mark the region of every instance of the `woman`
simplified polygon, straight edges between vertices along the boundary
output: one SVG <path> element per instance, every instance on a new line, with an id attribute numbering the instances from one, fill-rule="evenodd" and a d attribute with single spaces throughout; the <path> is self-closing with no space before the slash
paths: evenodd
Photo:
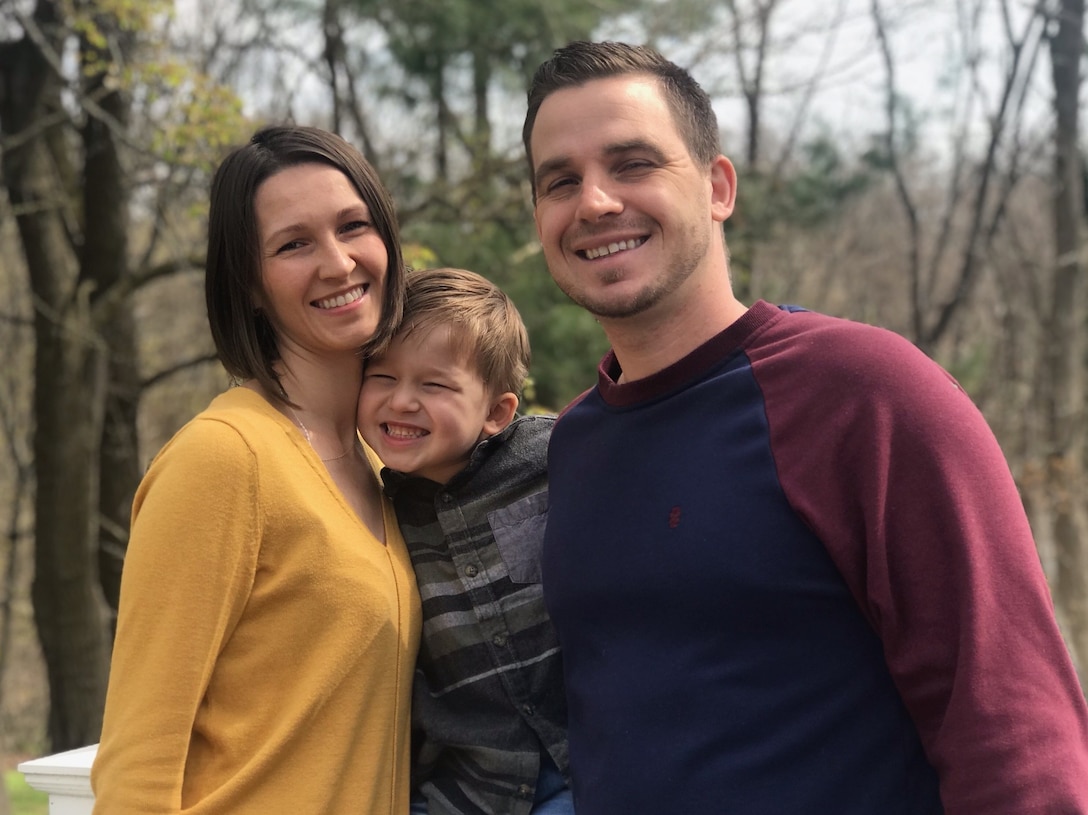
<path id="1" fill-rule="evenodd" d="M 367 161 L 338 136 L 316 129 L 292 126 L 264 128 L 220 165 L 212 184 L 206 281 L 207 308 L 214 341 L 225 368 L 238 383 L 178 432 L 154 460 L 136 495 L 101 743 L 92 774 L 97 813 L 112 815 L 186 812 L 203 814 L 402 813 L 408 810 L 409 702 L 421 614 L 412 568 L 391 509 L 381 494 L 374 455 L 359 443 L 354 422 L 364 357 L 383 348 L 399 323 L 404 299 L 403 265 L 392 201 Z"/>

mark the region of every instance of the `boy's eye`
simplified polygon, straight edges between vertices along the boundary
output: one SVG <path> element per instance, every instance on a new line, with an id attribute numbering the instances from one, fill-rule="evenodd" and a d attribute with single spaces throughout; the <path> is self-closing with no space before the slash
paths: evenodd
<path id="1" fill-rule="evenodd" d="M 375 372 L 368 372 L 364 374 L 364 380 L 377 380 L 392 381 L 394 376 L 388 374 Z"/>

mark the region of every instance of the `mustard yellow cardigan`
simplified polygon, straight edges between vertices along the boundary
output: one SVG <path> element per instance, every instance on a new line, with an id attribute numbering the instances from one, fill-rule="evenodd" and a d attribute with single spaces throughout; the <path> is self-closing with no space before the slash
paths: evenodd
<path id="1" fill-rule="evenodd" d="M 92 773 L 97 815 L 151 815 L 183 812 L 195 815 L 368 815 L 403 815 L 408 811 L 410 693 L 421 618 L 415 577 L 390 504 L 384 506 L 385 545 L 374 537 L 345 502 L 320 460 L 292 424 L 251 390 L 236 387 L 218 397 L 167 444 L 153 462 L 136 495 L 101 742 Z"/>

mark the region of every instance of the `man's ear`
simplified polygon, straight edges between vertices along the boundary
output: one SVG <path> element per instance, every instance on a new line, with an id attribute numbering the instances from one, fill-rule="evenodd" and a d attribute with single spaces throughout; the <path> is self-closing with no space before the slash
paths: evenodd
<path id="1" fill-rule="evenodd" d="M 483 426 L 483 436 L 488 437 L 496 435 L 503 430 L 512 422 L 519 404 L 518 396 L 512 392 L 505 392 L 496 397 L 491 406 Z"/>
<path id="2" fill-rule="evenodd" d="M 736 198 L 737 177 L 736 172 L 731 162 L 724 155 L 719 155 L 712 164 L 710 169 L 711 205 L 713 221 L 723 222 L 729 218 L 733 212 Z"/>

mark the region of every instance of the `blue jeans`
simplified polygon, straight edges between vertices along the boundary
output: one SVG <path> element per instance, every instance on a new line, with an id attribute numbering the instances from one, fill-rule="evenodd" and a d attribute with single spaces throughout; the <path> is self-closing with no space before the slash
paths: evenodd
<path id="1" fill-rule="evenodd" d="M 560 772 L 550 760 L 543 760 L 538 778 L 531 815 L 574 815 L 572 792 L 566 785 Z M 412 799 L 409 815 L 428 815 L 427 803 L 417 792 Z"/>

